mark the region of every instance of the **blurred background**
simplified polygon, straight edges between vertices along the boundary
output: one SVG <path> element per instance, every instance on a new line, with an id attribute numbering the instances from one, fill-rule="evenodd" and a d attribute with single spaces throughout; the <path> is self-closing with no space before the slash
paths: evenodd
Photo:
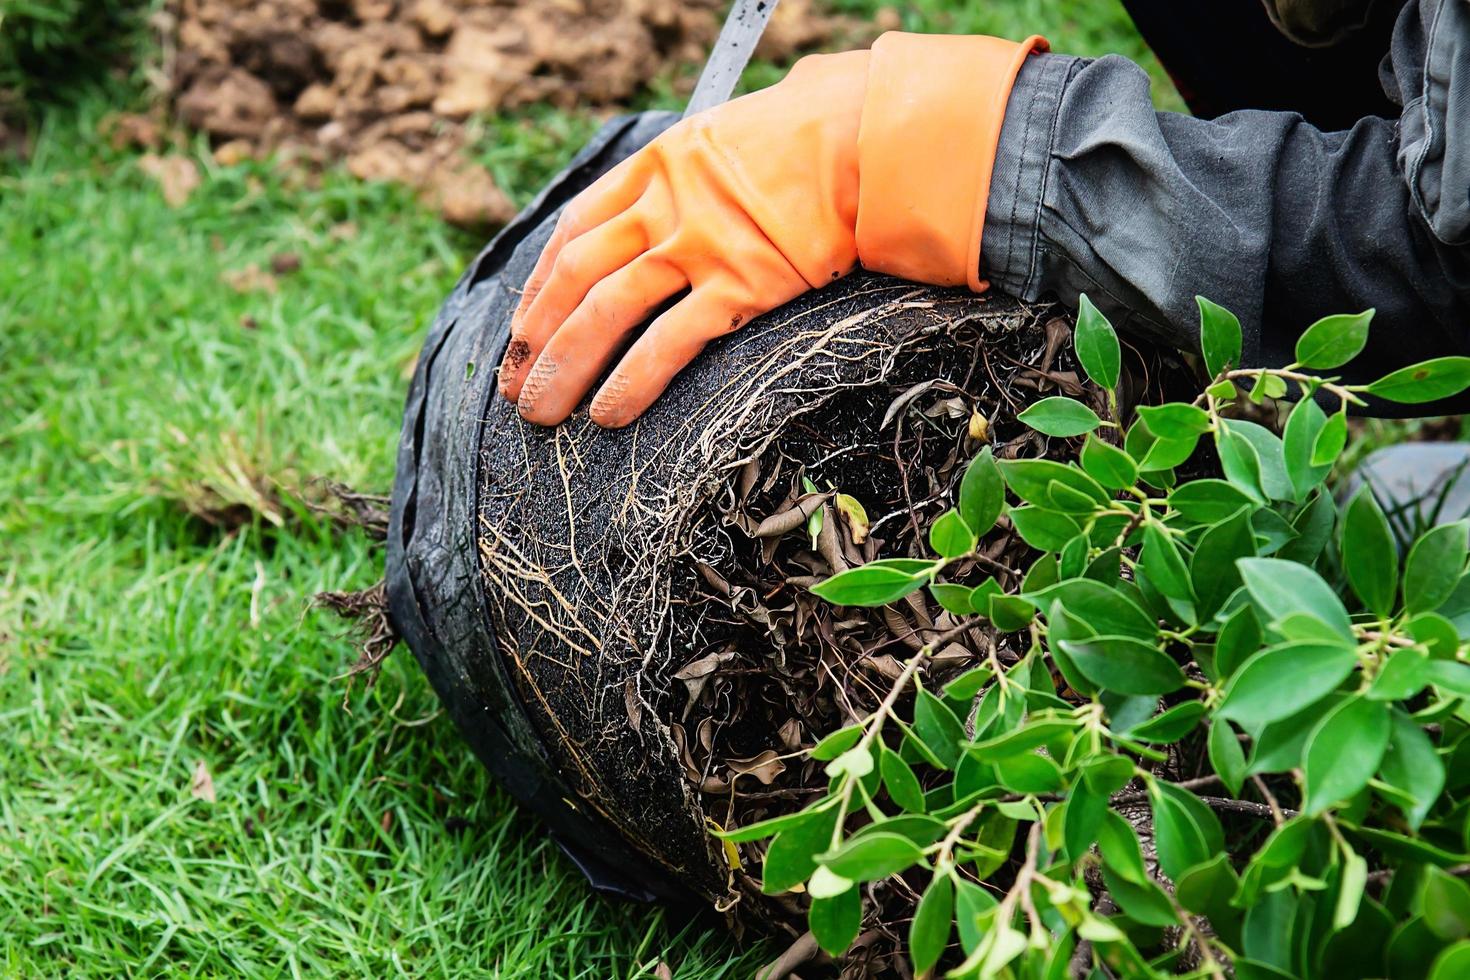
<path id="1" fill-rule="evenodd" d="M 367 587 L 382 575 L 374 534 L 328 491 L 324 479 L 376 494 L 389 488 L 402 400 L 424 330 L 465 263 L 611 113 L 682 105 L 724 12 L 721 0 L 0 0 L 0 871 L 0 972 L 8 976 L 333 973 L 547 977 L 747 977 L 773 954 L 661 910 L 596 899 L 529 817 L 518 814 L 468 754 L 407 653 L 392 656 L 375 687 L 344 678 L 354 644 L 334 618 L 306 608 L 316 591 Z M 1059 52 L 1127 54 L 1149 68 L 1161 108 L 1181 106 L 1116 0 L 988 0 L 968 3 L 783 0 L 744 86 L 770 84 L 802 53 L 865 45 L 883 29 L 1049 36 Z"/>

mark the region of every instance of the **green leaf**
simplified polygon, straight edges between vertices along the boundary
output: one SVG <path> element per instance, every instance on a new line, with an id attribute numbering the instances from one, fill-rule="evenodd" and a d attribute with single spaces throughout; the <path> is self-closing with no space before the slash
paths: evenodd
<path id="1" fill-rule="evenodd" d="M 1328 469 L 1335 463 L 1346 444 L 1347 434 L 1347 419 L 1345 411 L 1339 411 L 1328 418 L 1321 428 L 1313 447 L 1309 464 L 1314 467 Z"/>
<path id="2" fill-rule="evenodd" d="M 1343 566 L 1352 589 L 1367 608 L 1380 616 L 1386 616 L 1392 611 L 1398 587 L 1398 551 L 1387 521 L 1366 481 L 1349 504 L 1344 514 L 1340 548 Z"/>
<path id="3" fill-rule="evenodd" d="M 1006 483 L 1016 495 L 1027 502 L 1043 506 L 1051 506 L 1050 484 L 1055 481 L 1089 496 L 1098 504 L 1106 504 L 1110 496 L 1105 489 L 1079 468 L 1044 459 L 1021 459 L 1004 461 L 999 464 Z"/>
<path id="4" fill-rule="evenodd" d="M 1237 387 L 1233 381 L 1226 379 L 1222 379 L 1207 386 L 1205 390 L 1207 394 L 1218 402 L 1227 403 L 1234 400 L 1238 395 Z"/>
<path id="5" fill-rule="evenodd" d="M 1245 660 L 1260 649 L 1264 638 L 1263 631 L 1253 609 L 1248 605 L 1242 605 L 1228 617 L 1217 635 L 1214 654 L 1216 671 L 1219 678 L 1228 679 L 1242 666 Z"/>
<path id="6" fill-rule="evenodd" d="M 1282 772 L 1300 767 L 1308 736 L 1326 711 L 1346 700 L 1346 695 L 1333 694 L 1323 703 L 1316 703 L 1290 717 L 1269 723 L 1256 733 L 1253 747 L 1248 759 L 1248 773 Z"/>
<path id="7" fill-rule="evenodd" d="M 1089 378 L 1103 388 L 1112 389 L 1117 387 L 1121 370 L 1121 349 L 1115 330 L 1105 316 L 1099 311 L 1084 293 L 1079 298 L 1079 309 L 1074 336 L 1074 348 L 1080 363 Z"/>
<path id="8" fill-rule="evenodd" d="M 1425 361 L 1393 372 L 1367 386 L 1368 393 L 1390 401 L 1406 404 L 1419 404 L 1437 400 L 1456 394 L 1470 386 L 1470 357 L 1451 356 Z"/>
<path id="9" fill-rule="evenodd" d="M 931 583 L 928 587 L 930 593 L 945 610 L 959 616 L 971 615 L 976 611 L 971 601 L 972 588 L 968 587 L 946 583 Z"/>
<path id="10" fill-rule="evenodd" d="M 1001 785 L 1017 793 L 1051 793 L 1060 790 L 1064 784 L 1063 774 L 1055 761 L 1046 756 L 1031 752 L 1003 757 L 994 763 L 996 775 Z"/>
<path id="11" fill-rule="evenodd" d="M 1322 484 L 1331 469 L 1330 465 L 1318 466 L 1312 465 L 1312 457 L 1318 437 L 1328 418 L 1315 400 L 1304 396 L 1292 410 L 1283 431 L 1283 456 L 1288 477 L 1294 490 L 1294 499 L 1301 502 L 1312 489 Z"/>
<path id="12" fill-rule="evenodd" d="M 1368 338 L 1369 325 L 1376 310 L 1371 309 L 1358 314 L 1342 314 L 1326 316 L 1312 324 L 1298 339 L 1294 357 L 1300 365 L 1313 370 L 1325 370 L 1339 367 L 1349 362 L 1363 350 Z"/>
<path id="13" fill-rule="evenodd" d="M 862 737 L 865 728 L 860 724 L 854 724 L 838 730 L 822 738 L 809 753 L 811 758 L 820 761 L 829 761 L 836 758 L 857 744 Z"/>
<path id="14" fill-rule="evenodd" d="M 1330 694 L 1350 675 L 1359 662 L 1352 646 L 1308 640 L 1284 643 L 1255 653 L 1242 664 L 1227 686 L 1225 696 L 1216 711 L 1216 717 L 1233 720 L 1250 729 L 1291 716 Z"/>
<path id="15" fill-rule="evenodd" d="M 1311 567 L 1274 558 L 1243 558 L 1236 563 L 1243 580 L 1255 604 L 1263 613 L 1268 622 L 1280 621 L 1294 614 L 1307 614 L 1320 621 L 1347 642 L 1352 642 L 1354 637 L 1350 617 L 1336 593 Z"/>
<path id="16" fill-rule="evenodd" d="M 987 889 L 962 878 L 956 884 L 955 907 L 955 917 L 962 947 L 967 954 L 973 953 L 987 933 L 980 925 L 982 918 L 999 904 Z"/>
<path id="17" fill-rule="evenodd" d="M 1224 847 L 1223 832 L 1217 817 L 1205 804 L 1186 789 L 1154 779 L 1149 782 L 1149 796 L 1154 815 L 1154 828 L 1159 865 L 1170 878 L 1177 881 L 1183 873 L 1192 867 L 1210 859 Z"/>
<path id="18" fill-rule="evenodd" d="M 1411 613 L 1436 610 L 1451 594 L 1465 569 L 1470 528 L 1465 520 L 1430 528 L 1412 546 L 1405 563 L 1402 586 L 1405 609 Z"/>
<path id="19" fill-rule="evenodd" d="M 1202 409 L 1188 403 L 1168 403 L 1156 406 L 1138 406 L 1137 413 L 1149 430 L 1160 439 L 1186 439 L 1198 436 L 1210 429 L 1210 416 Z"/>
<path id="20" fill-rule="evenodd" d="M 830 845 L 839 814 L 839 807 L 830 806 L 820 812 L 817 818 L 806 821 L 779 833 L 768 846 L 762 872 L 762 891 L 766 894 L 780 894 L 807 880 L 817 868 L 816 855 L 827 849 Z"/>
<path id="21" fill-rule="evenodd" d="M 1178 920 L 1168 896 L 1158 884 L 1151 880 L 1146 879 L 1142 882 L 1129 881 L 1114 873 L 1111 868 L 1103 866 L 1103 884 L 1124 914 L 1138 923 L 1159 928 L 1178 925 Z"/>
<path id="22" fill-rule="evenodd" d="M 1064 581 L 1027 597 L 1049 607 L 1058 600 L 1066 613 L 1095 633 L 1114 634 L 1150 640 L 1157 636 L 1158 628 L 1153 619 L 1135 602 L 1122 592 L 1090 579 L 1081 578 Z"/>
<path id="23" fill-rule="evenodd" d="M 1470 697 L 1470 665 L 1459 662 L 1430 659 L 1426 665 L 1430 684 L 1461 697 Z"/>
<path id="24" fill-rule="evenodd" d="M 1215 433 L 1215 443 L 1222 470 L 1228 482 L 1256 500 L 1263 500 L 1261 462 L 1254 446 L 1246 438 L 1224 425 Z"/>
<path id="25" fill-rule="evenodd" d="M 967 554 L 975 549 L 977 537 L 956 509 L 950 509 L 945 512 L 929 527 L 929 539 L 931 548 L 943 558 L 953 558 Z"/>
<path id="26" fill-rule="evenodd" d="M 1198 701 L 1186 701 L 1171 707 L 1143 723 L 1119 732 L 1132 740 L 1160 744 L 1168 744 L 1179 741 L 1193 730 L 1205 713 L 1204 705 Z"/>
<path id="27" fill-rule="evenodd" d="M 898 564 L 906 560 L 890 559 L 872 562 L 846 570 L 812 587 L 811 591 L 819 597 L 836 605 L 870 607 L 885 605 L 921 588 L 939 568 L 938 562 L 919 562 L 924 571 L 914 572 L 912 563 Z"/>
<path id="28" fill-rule="evenodd" d="M 1420 612 L 1403 625 L 1416 642 L 1424 647 L 1431 658 L 1438 660 L 1454 660 L 1461 642 L 1454 623 L 1437 612 Z"/>
<path id="29" fill-rule="evenodd" d="M 1324 487 L 1313 491 L 1308 501 L 1293 518 L 1291 526 L 1297 536 L 1277 550 L 1276 557 L 1308 565 L 1314 564 L 1327 544 L 1337 520 L 1337 508 L 1332 496 Z"/>
<path id="30" fill-rule="evenodd" d="M 1108 812 L 1108 797 L 1095 791 L 1083 781 L 1077 780 L 1072 785 L 1064 805 L 1062 816 L 1062 838 L 1067 861 L 1076 862 L 1087 854 L 1098 834 L 1101 825 Z"/>
<path id="31" fill-rule="evenodd" d="M 1462 980 L 1466 977 L 1470 977 L 1470 941 L 1462 941 L 1439 952 L 1432 963 L 1427 980 Z"/>
<path id="32" fill-rule="evenodd" d="M 1032 603 L 1022 597 L 999 594 L 989 595 L 987 616 L 995 627 L 1002 632 L 1012 632 L 1027 627 L 1034 617 L 1036 609 Z"/>
<path id="33" fill-rule="evenodd" d="M 1253 403 L 1260 404 L 1267 398 L 1281 398 L 1286 394 L 1287 388 L 1286 382 L 1277 375 L 1262 371 L 1258 376 L 1249 393 L 1249 398 Z"/>
<path id="34" fill-rule="evenodd" d="M 1230 907 L 1229 898 L 1236 890 L 1239 880 L 1227 853 L 1218 853 L 1211 860 L 1190 868 L 1176 882 L 1176 896 L 1181 906 L 1197 915 L 1205 916 L 1222 940 L 1235 947 L 1239 947 L 1239 913 Z"/>
<path id="35" fill-rule="evenodd" d="M 972 700 L 992 677 L 992 671 L 988 666 L 972 667 L 943 686 L 943 694 L 946 699 L 966 702 Z"/>
<path id="36" fill-rule="evenodd" d="M 713 835 L 722 840 L 737 843 L 759 840 L 801 825 L 809 821 L 818 819 L 824 811 L 832 807 L 836 801 L 835 796 L 821 800 L 804 810 L 760 821 L 730 831 L 714 830 Z"/>
<path id="37" fill-rule="evenodd" d="M 1423 912 L 1428 929 L 1441 939 L 1452 941 L 1463 939 L 1470 931 L 1470 885 L 1451 874 L 1436 867 L 1429 867 L 1427 871 L 1423 887 Z"/>
<path id="38" fill-rule="evenodd" d="M 1382 976 L 1396 978 L 1420 978 L 1426 976 L 1435 955 L 1436 938 L 1426 925 L 1422 915 L 1415 915 L 1407 920 L 1399 923 L 1390 938 L 1385 949 L 1380 954 L 1380 961 L 1387 964 Z"/>
<path id="39" fill-rule="evenodd" d="M 1184 602 L 1193 603 L 1195 596 L 1187 565 L 1178 547 L 1170 536 L 1153 523 L 1148 523 L 1144 530 L 1144 545 L 1138 562 L 1148 579 L 1164 596 Z"/>
<path id="40" fill-rule="evenodd" d="M 1071 715 L 1046 712 L 1031 716 L 1024 725 L 1005 731 L 994 737 L 966 746 L 965 751 L 982 761 L 994 762 L 1009 756 L 1030 751 L 1057 738 L 1072 734 L 1079 727 L 1080 721 Z"/>
<path id="41" fill-rule="evenodd" d="M 840 956 L 850 947 L 860 931 L 862 916 L 862 901 L 860 891 L 854 887 L 830 898 L 813 898 L 808 914 L 809 927 L 813 937 L 824 951 L 833 956 Z"/>
<path id="42" fill-rule="evenodd" d="M 1047 492 L 1048 500 L 1041 506 L 1070 515 L 1091 515 L 1097 508 L 1097 504 L 1090 496 L 1054 479 L 1048 486 Z"/>
<path id="43" fill-rule="evenodd" d="M 933 878 L 919 902 L 909 933 L 909 953 L 915 974 L 923 974 L 935 966 L 948 943 L 953 921 L 954 901 L 954 888 L 951 880 L 947 875 Z"/>
<path id="44" fill-rule="evenodd" d="M 1305 795 L 1303 811 L 1311 816 L 1316 816 L 1335 804 L 1352 796 L 1364 787 L 1377 771 L 1388 746 L 1391 727 L 1389 710 L 1385 703 L 1349 697 L 1322 718 L 1308 736 L 1304 753 Z"/>
<path id="45" fill-rule="evenodd" d="M 1081 452 L 1080 459 L 1083 469 L 1103 486 L 1112 490 L 1122 490 L 1133 486 L 1139 477 L 1136 463 L 1126 452 L 1099 439 L 1094 435 L 1089 435 Z"/>
<path id="46" fill-rule="evenodd" d="M 876 832 L 849 839 L 834 851 L 818 856 L 819 863 L 841 877 L 856 882 L 878 880 L 903 871 L 920 862 L 923 856 L 921 848 L 907 837 L 894 833 Z"/>
<path id="47" fill-rule="evenodd" d="M 969 463 L 961 482 L 958 509 L 966 524 L 977 536 L 982 536 L 993 527 L 1004 506 L 1004 481 L 1000 470 L 993 457 L 991 447 L 987 446 Z"/>
<path id="48" fill-rule="evenodd" d="M 1212 767 L 1232 796 L 1238 796 L 1246 776 L 1246 762 L 1243 751 L 1235 732 L 1226 720 L 1217 717 L 1211 724 L 1207 746 L 1208 754 Z"/>
<path id="49" fill-rule="evenodd" d="M 943 837 L 949 831 L 949 825 L 942 820 L 926 814 L 911 813 L 890 817 L 886 819 L 865 825 L 853 833 L 851 839 L 875 833 L 891 833 L 906 837 L 922 849 Z M 926 805 L 931 802 L 926 800 Z"/>
<path id="50" fill-rule="evenodd" d="M 1338 897 L 1335 905 L 1332 923 L 1335 930 L 1340 930 L 1348 927 L 1356 920 L 1367 884 L 1369 872 L 1367 862 L 1355 852 L 1349 851 L 1344 855 L 1342 874 L 1339 883 Z"/>
<path id="51" fill-rule="evenodd" d="M 1254 449 L 1258 472 L 1259 486 L 1266 496 L 1275 500 L 1293 500 L 1295 491 L 1286 470 L 1283 442 L 1273 432 L 1261 425 L 1250 421 L 1235 419 L 1225 419 L 1220 423 L 1231 435 L 1240 437 Z"/>
<path id="52" fill-rule="evenodd" d="M 1446 782 L 1446 770 L 1430 739 L 1421 726 L 1406 712 L 1396 709 L 1391 712 L 1389 744 L 1378 775 L 1383 781 L 1414 801 L 1413 805 L 1402 809 L 1411 829 L 1417 831 L 1440 796 Z"/>
<path id="53" fill-rule="evenodd" d="M 1101 424 L 1101 420 L 1092 409 L 1074 399 L 1063 396 L 1052 396 L 1034 403 L 1018 414 L 1017 419 L 1031 428 L 1046 435 L 1056 437 L 1073 437 L 1091 432 Z"/>
<path id="54" fill-rule="evenodd" d="M 906 812 L 915 813 L 923 813 L 926 809 L 923 789 L 917 777 L 907 763 L 896 752 L 884 746 L 880 751 L 880 767 L 883 783 L 894 803 Z"/>
<path id="55" fill-rule="evenodd" d="M 1158 472 L 1170 470 L 1184 463 L 1193 455 L 1200 437 L 1196 434 L 1181 438 L 1159 438 L 1154 441 L 1139 464 L 1139 469 L 1143 472 Z"/>
<path id="56" fill-rule="evenodd" d="M 853 889 L 856 883 L 833 872 L 824 866 L 819 865 L 812 874 L 810 879 L 807 883 L 807 893 L 814 899 L 822 899 L 831 898 Z"/>
<path id="57" fill-rule="evenodd" d="M 1120 878 L 1140 884 L 1150 880 L 1136 832 L 1126 819 L 1113 810 L 1108 810 L 1099 822 L 1096 834 L 1099 853 L 1105 865 L 1113 870 Z"/>
<path id="58" fill-rule="evenodd" d="M 971 607 L 977 614 L 985 615 L 989 608 L 989 603 L 992 596 L 1004 594 L 1003 590 L 993 577 L 988 577 L 985 581 L 970 590 L 969 602 Z"/>
<path id="59" fill-rule="evenodd" d="M 1207 370 L 1213 378 L 1228 368 L 1239 367 L 1242 348 L 1242 333 L 1239 321 L 1233 313 L 1201 296 L 1196 296 L 1201 318 L 1201 347 Z"/>
<path id="60" fill-rule="evenodd" d="M 1059 641 L 1062 647 L 1082 674 L 1102 689 L 1128 695 L 1162 695 L 1176 690 L 1184 684 L 1185 676 L 1173 659 L 1152 644 L 1127 636 L 1099 636 L 1085 641 Z"/>
<path id="61" fill-rule="evenodd" d="M 1392 701 L 1409 699 L 1430 683 L 1429 656 L 1422 650 L 1411 647 L 1386 651 L 1387 658 L 1365 696 L 1373 700 Z"/>
<path id="62" fill-rule="evenodd" d="M 1009 515 L 1016 532 L 1031 547 L 1044 551 L 1059 551 L 1071 540 L 1081 532 L 1080 526 L 1064 514 L 1034 506 L 1026 505 L 1011 510 Z"/>
<path id="63" fill-rule="evenodd" d="M 1232 901 L 1235 906 L 1246 907 L 1258 904 L 1263 890 L 1270 889 L 1279 882 L 1290 877 L 1301 865 L 1303 856 L 1317 825 L 1305 817 L 1295 816 L 1275 829 L 1251 858 L 1245 869 L 1240 886 Z"/>
<path id="64" fill-rule="evenodd" d="M 916 696 L 914 711 L 914 729 L 916 734 L 945 768 L 952 768 L 960 756 L 960 742 L 965 740 L 964 728 L 951 710 L 941 701 L 928 691 L 920 690 Z"/>
<path id="65" fill-rule="evenodd" d="M 1250 496 L 1226 481 L 1215 479 L 1201 479 L 1182 484 L 1169 494 L 1168 503 L 1170 507 L 1189 520 L 1199 524 L 1212 525 L 1228 519 L 1245 507 L 1257 503 Z"/>
<path id="66" fill-rule="evenodd" d="M 875 765 L 871 750 L 861 746 L 847 750 L 829 763 L 824 770 L 829 777 L 836 778 L 843 774 L 857 779 L 861 779 L 873 772 Z"/>
<path id="67" fill-rule="evenodd" d="M 1029 804 L 1018 802 L 1012 804 L 998 803 L 996 809 L 985 811 L 971 827 L 970 841 L 964 842 L 956 853 L 959 862 L 970 864 L 973 872 L 979 878 L 987 878 L 1004 864 L 1013 846 L 1017 822 L 1015 818 L 1004 811 L 1008 807 L 1027 808 Z"/>
<path id="68" fill-rule="evenodd" d="M 1231 517 L 1208 528 L 1200 538 L 1190 562 L 1191 577 L 1198 600 L 1198 611 L 1203 620 L 1212 616 L 1241 583 L 1240 572 L 1236 564 L 1239 559 L 1256 555 L 1256 543 L 1250 519 L 1250 508 L 1242 508 Z"/>

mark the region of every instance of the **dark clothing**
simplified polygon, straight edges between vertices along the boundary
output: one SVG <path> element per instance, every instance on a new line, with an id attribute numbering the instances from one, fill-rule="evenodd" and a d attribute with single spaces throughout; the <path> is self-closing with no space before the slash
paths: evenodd
<path id="1" fill-rule="evenodd" d="M 1299 332 L 1323 315 L 1377 308 L 1368 349 L 1343 371 L 1353 381 L 1371 380 L 1398 366 L 1435 356 L 1470 353 L 1470 0 L 1411 0 L 1400 9 L 1378 74 L 1395 116 L 1372 116 L 1381 99 L 1347 129 L 1329 132 L 1309 124 L 1302 111 L 1322 120 L 1333 114 L 1331 86 L 1302 86 L 1299 111 L 1242 109 L 1207 119 L 1153 110 L 1144 71 L 1119 56 L 1090 60 L 1050 54 L 1028 59 L 1013 89 L 996 159 L 983 240 L 982 272 L 996 285 L 1030 300 L 1052 291 L 1071 303 L 1084 291 L 1124 329 L 1187 348 L 1197 346 L 1197 293 L 1236 312 L 1245 331 L 1247 364 L 1289 363 Z M 1376 23 L 1366 0 L 1268 0 L 1275 24 L 1315 44 L 1348 43 Z M 1202 105 L 1232 106 L 1257 92 L 1251 82 L 1234 92 L 1219 81 L 1189 93 Z M 1256 52 L 1226 47 L 1216 59 L 1224 71 L 1257 72 Z M 1286 79 L 1314 69 L 1306 53 L 1297 65 L 1277 64 L 1271 78 Z M 1259 0 L 1198 0 L 1198 6 L 1259 5 Z M 1335 15 L 1314 20 L 1301 11 L 1315 7 Z M 1470 407 L 1465 397 L 1429 410 Z M 1165 65 L 1183 63 L 1165 51 Z"/>
<path id="2" fill-rule="evenodd" d="M 1285 4 L 1286 16 L 1269 11 L 1260 0 L 1122 0 L 1139 31 L 1170 76 L 1193 116 L 1209 120 L 1242 108 L 1296 112 L 1313 126 L 1328 131 L 1348 129 L 1364 116 L 1396 118 L 1401 110 L 1386 95 L 1378 71 L 1404 0 L 1345 0 L 1341 3 L 1310 0 L 1305 4 Z M 1201 56 L 1202 49 L 1221 56 Z"/>

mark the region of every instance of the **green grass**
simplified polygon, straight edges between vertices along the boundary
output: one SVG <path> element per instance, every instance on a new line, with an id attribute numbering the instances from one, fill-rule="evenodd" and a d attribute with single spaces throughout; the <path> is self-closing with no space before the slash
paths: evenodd
<path id="1" fill-rule="evenodd" d="M 374 691 L 347 693 L 338 676 L 353 654 L 332 618 L 304 611 L 304 598 L 321 589 L 363 587 L 380 577 L 381 555 L 360 532 L 341 532 L 300 507 L 293 494 L 319 473 L 367 490 L 388 487 L 405 382 L 427 322 L 480 241 L 445 228 L 404 193 L 331 173 L 318 182 L 258 164 L 219 170 L 195 147 L 206 181 L 181 210 L 169 209 L 134 154 L 112 152 L 94 134 L 108 97 L 96 91 L 78 106 L 50 111 L 28 162 L 0 160 L 0 873 L 0 975 L 21 976 L 396 974 L 606 978 L 649 976 L 662 959 L 682 978 L 747 977 L 770 949 L 741 949 L 708 922 L 677 923 L 668 912 L 600 899 L 468 754 L 408 655 L 393 657 Z M 911 28 L 1048 30 L 1060 50 L 1140 50 L 1117 9 L 1071 4 L 995 3 L 963 16 L 918 3 Z M 589 117 L 546 110 L 486 123 L 482 153 L 513 195 L 523 202 L 594 127 Z M 303 264 L 269 291 L 235 291 L 224 279 L 289 252 Z M 212 775 L 217 801 L 194 799 L 190 779 L 201 761 Z M 247 519 L 217 527 L 191 514 L 227 506 Z"/>

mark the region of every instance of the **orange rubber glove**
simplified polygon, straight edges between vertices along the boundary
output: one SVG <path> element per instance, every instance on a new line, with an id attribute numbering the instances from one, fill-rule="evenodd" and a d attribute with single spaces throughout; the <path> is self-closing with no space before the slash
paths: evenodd
<path id="1" fill-rule="evenodd" d="M 1026 54 L 1047 47 L 1039 36 L 1019 44 L 995 38 L 887 33 L 868 50 L 803 58 L 779 84 L 684 119 L 604 175 L 569 204 L 525 285 L 500 371 L 500 389 L 530 422 L 554 426 L 569 415 L 652 312 L 674 295 L 689 290 L 629 346 L 591 404 L 591 419 L 602 427 L 621 427 L 637 418 L 709 341 L 798 296 L 844 275 L 857 265 L 926 283 L 988 288 L 979 277 L 980 242 L 993 162 L 1011 86 Z"/>

